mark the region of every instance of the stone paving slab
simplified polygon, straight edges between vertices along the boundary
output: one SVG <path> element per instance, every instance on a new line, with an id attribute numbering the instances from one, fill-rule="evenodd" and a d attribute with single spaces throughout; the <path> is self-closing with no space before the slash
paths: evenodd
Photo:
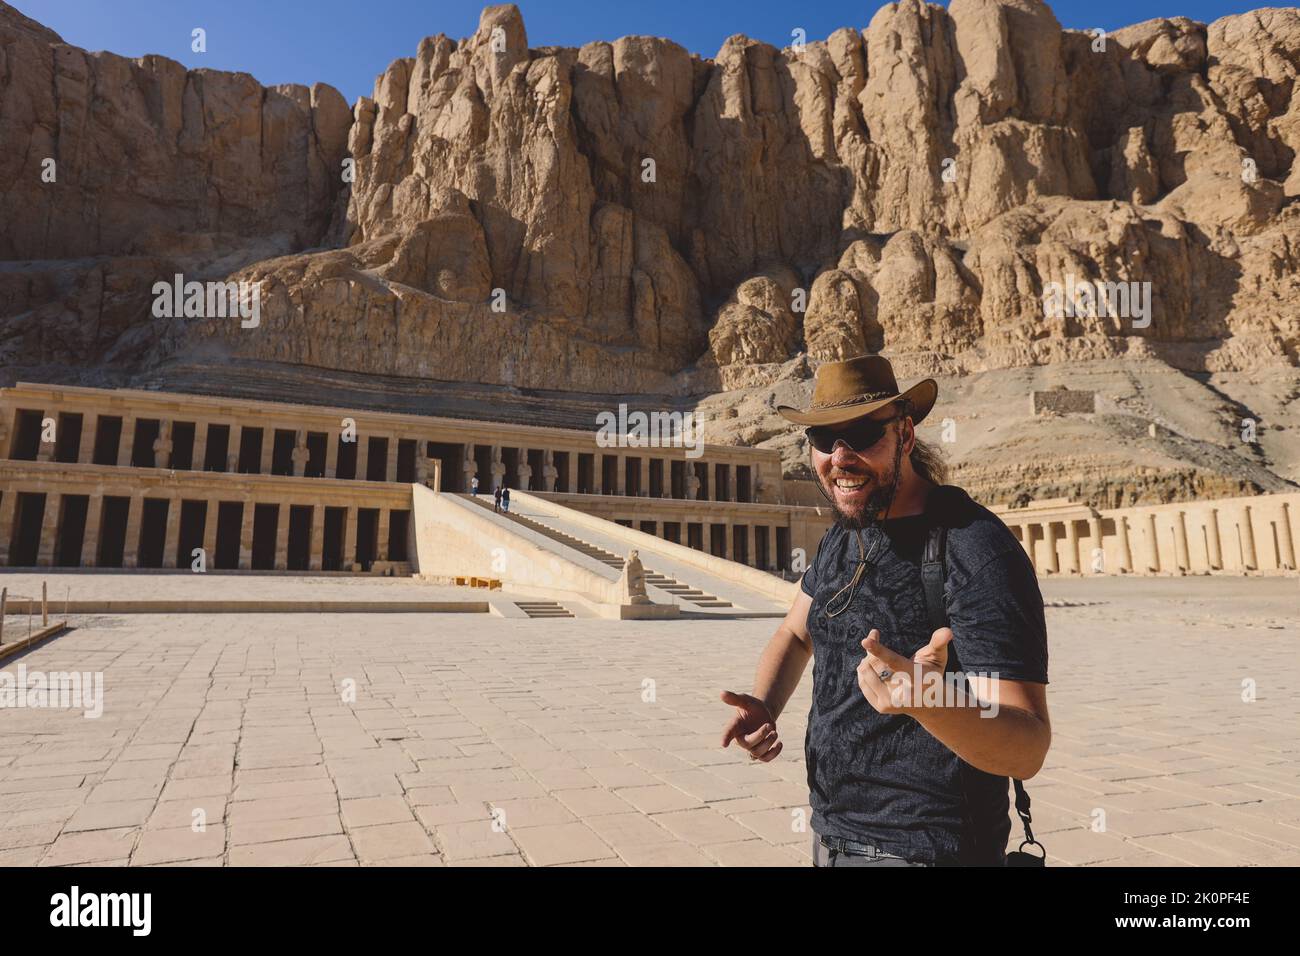
<path id="1" fill-rule="evenodd" d="M 632 622 L 503 619 L 479 615 L 100 615 L 77 621 L 76 629 L 6 664 L 6 670 L 100 672 L 104 680 L 103 715 L 90 720 L 73 707 L 0 709 L 0 866 L 51 865 L 808 865 L 807 796 L 800 747 L 809 697 L 807 677 L 779 726 L 789 746 L 777 762 L 761 766 L 716 745 L 727 710 L 716 700 L 720 688 L 746 689 L 772 622 L 751 620 Z M 1037 825 L 1054 865 L 1300 865 L 1300 657 L 1295 653 L 1294 580 L 1143 580 L 1046 583 L 1047 597 L 1076 605 L 1049 607 L 1054 747 L 1041 774 L 1029 784 Z"/>

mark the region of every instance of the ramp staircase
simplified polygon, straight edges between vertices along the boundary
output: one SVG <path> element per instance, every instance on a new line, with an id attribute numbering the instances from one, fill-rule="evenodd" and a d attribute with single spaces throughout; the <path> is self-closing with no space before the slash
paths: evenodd
<path id="1" fill-rule="evenodd" d="M 598 561 L 613 569 L 621 572 L 624 564 L 624 558 L 614 553 L 549 526 L 531 517 L 511 512 L 495 512 L 501 516 L 519 524 Z M 733 607 L 733 603 L 645 567 L 645 580 L 647 584 L 661 589 L 683 600 L 703 608 L 724 608 Z M 494 510 L 488 502 L 472 496 L 466 496 L 485 509 Z"/>
<path id="2" fill-rule="evenodd" d="M 554 601 L 537 600 L 535 601 L 515 601 L 516 606 L 525 612 L 529 618 L 575 618 L 574 614 L 565 607 Z"/>

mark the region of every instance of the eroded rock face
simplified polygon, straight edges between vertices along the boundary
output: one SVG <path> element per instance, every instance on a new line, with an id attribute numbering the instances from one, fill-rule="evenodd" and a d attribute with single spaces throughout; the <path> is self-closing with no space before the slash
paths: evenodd
<path id="1" fill-rule="evenodd" d="M 335 197 L 341 188 L 340 165 L 346 153 L 349 110 L 341 94 L 326 85 L 261 87 L 250 75 L 205 70 L 187 71 L 175 62 L 153 55 L 134 60 L 107 53 L 90 53 L 61 42 L 57 36 L 0 3 L 0 177 L 8 186 L 0 196 L 0 259 L 59 259 L 182 251 L 205 243 L 230 245 L 259 236 L 282 234 L 299 247 L 318 241 L 330 221 Z"/>
<path id="2" fill-rule="evenodd" d="M 1297 363 L 1300 149 L 1300 11 L 1262 10 L 1203 25 L 1183 18 L 1144 22 L 1103 38 L 1064 29 L 1038 0 L 955 0 L 946 8 L 903 0 L 880 8 L 868 25 L 785 51 L 737 36 L 706 60 L 665 39 L 633 36 L 574 49 L 532 48 L 515 6 L 488 7 L 471 38 L 430 37 L 388 68 L 351 110 L 328 86 L 263 88 L 246 75 L 188 70 L 163 58 L 84 53 L 0 2 L 0 139 L 0 177 L 14 185 L 0 196 L 0 353 L 7 367 L 149 363 L 198 354 L 523 387 L 628 393 L 739 389 L 776 381 L 801 354 L 817 362 L 883 349 L 905 366 L 951 373 L 1150 354 L 1183 369 L 1213 371 Z M 221 320 L 157 321 L 148 316 L 149 285 L 176 272 L 257 282 L 263 293 L 261 326 L 251 331 Z M 1045 315 L 1044 290 L 1067 282 L 1149 283 L 1149 315 Z M 39 158 L 57 160 L 57 182 L 42 183 Z"/>

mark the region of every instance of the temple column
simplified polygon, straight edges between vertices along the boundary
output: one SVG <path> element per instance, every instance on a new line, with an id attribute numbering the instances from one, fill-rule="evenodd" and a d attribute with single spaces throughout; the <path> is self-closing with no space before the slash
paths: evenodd
<path id="1" fill-rule="evenodd" d="M 138 568 L 140 530 L 142 521 L 143 503 L 143 492 L 132 494 L 129 500 L 129 506 L 124 545 L 123 568 Z"/>
<path id="2" fill-rule="evenodd" d="M 1089 520 L 1090 555 L 1089 568 L 1092 573 L 1105 574 L 1104 547 L 1101 518 L 1093 515 Z M 1094 552 L 1100 551 L 1100 559 L 1098 562 Z"/>
<path id="3" fill-rule="evenodd" d="M 216 499 L 211 499 L 206 504 L 202 546 L 204 551 L 205 567 L 211 566 L 215 560 L 218 526 L 220 511 L 220 501 Z M 185 557 L 192 565 L 193 559 L 192 554 Z"/>
<path id="4" fill-rule="evenodd" d="M 356 472 L 355 476 L 356 480 L 367 480 L 368 470 L 369 437 L 358 434 L 356 438 L 357 451 L 356 458 Z"/>
<path id="5" fill-rule="evenodd" d="M 491 490 L 487 487 L 487 479 L 483 476 L 479 476 L 477 472 L 477 461 L 473 455 L 474 444 L 467 443 L 464 447 L 466 457 L 462 458 L 461 464 L 462 478 L 462 486 L 465 493 L 473 494 L 473 480 L 476 476 L 479 480 L 478 493 Z"/>
<path id="6" fill-rule="evenodd" d="M 620 496 L 626 496 L 626 456 L 621 451 L 617 455 L 616 493 Z"/>
<path id="7" fill-rule="evenodd" d="M 315 502 L 312 507 L 312 515 L 309 548 L 309 570 L 316 571 L 322 570 L 323 564 L 324 525 L 325 507 L 321 502 Z"/>
<path id="8" fill-rule="evenodd" d="M 46 492 L 36 564 L 39 567 L 52 567 L 59 528 L 59 520 L 60 496 L 52 492 Z"/>
<path id="9" fill-rule="evenodd" d="M 207 434 L 211 423 L 203 422 L 195 422 L 195 435 L 192 455 L 191 470 L 201 472 L 205 470 L 205 465 L 207 445 Z"/>
<path id="10" fill-rule="evenodd" d="M 348 506 L 346 512 L 343 531 L 341 569 L 349 572 L 355 562 L 355 557 L 357 533 L 357 511 L 356 507 Z"/>
<path id="11" fill-rule="evenodd" d="M 251 569 L 251 553 L 253 540 L 255 509 L 255 502 L 251 499 L 246 499 L 243 503 L 241 519 L 240 541 L 238 567 L 242 570 Z"/>
<path id="12" fill-rule="evenodd" d="M 98 416 L 90 413 L 84 413 L 83 418 L 82 436 L 77 458 L 77 464 L 93 464 L 94 450 Z"/>
<path id="13" fill-rule="evenodd" d="M 1185 513 L 1181 510 L 1175 515 L 1175 546 L 1176 560 L 1181 571 L 1191 571 L 1190 556 L 1186 528 Z"/>
<path id="14" fill-rule="evenodd" d="M 333 432 L 328 432 L 326 436 L 326 450 L 324 470 L 324 478 L 336 478 L 339 435 Z"/>
<path id="15" fill-rule="evenodd" d="M 1157 531 L 1156 514 L 1150 510 L 1146 515 L 1147 532 L 1146 536 L 1147 540 L 1148 558 L 1147 557 L 1148 570 L 1153 573 L 1159 573 L 1161 569 Z"/>
<path id="16" fill-rule="evenodd" d="M 227 450 L 227 471 L 232 474 L 239 473 L 241 456 L 243 424 L 232 424 L 229 428 Z"/>
<path id="17" fill-rule="evenodd" d="M 1258 563 L 1255 540 L 1251 518 L 1251 509 L 1249 505 L 1241 507 L 1239 525 L 1242 547 L 1246 570 L 1258 570 Z"/>
<path id="18" fill-rule="evenodd" d="M 1119 573 L 1128 573 L 1133 571 L 1132 555 L 1126 516 L 1120 514 L 1115 517 L 1115 521 L 1119 551 Z"/>
<path id="19" fill-rule="evenodd" d="M 1292 570 L 1297 569 L 1297 559 L 1290 519 L 1290 504 L 1285 502 L 1281 505 L 1281 517 L 1279 525 L 1279 532 L 1282 561 L 1284 568 Z"/>
<path id="20" fill-rule="evenodd" d="M 380 508 L 377 525 L 375 553 L 377 561 L 388 561 L 388 549 L 389 531 L 391 510 L 387 508 Z"/>
<path id="21" fill-rule="evenodd" d="M 400 440 L 398 436 L 392 436 L 388 439 L 384 481 L 387 482 L 396 482 L 399 445 Z"/>
<path id="22" fill-rule="evenodd" d="M 1206 522 L 1208 561 L 1211 570 L 1221 570 L 1223 566 L 1222 549 L 1219 525 L 1219 512 L 1217 508 L 1211 508 Z"/>
<path id="23" fill-rule="evenodd" d="M 1076 520 L 1068 519 L 1065 524 L 1067 547 L 1065 572 L 1072 574 L 1080 574 L 1080 562 L 1078 528 Z"/>
<path id="24" fill-rule="evenodd" d="M 267 426 L 262 429 L 262 444 L 260 452 L 259 474 L 266 475 L 272 474 L 273 468 L 275 437 L 275 427 Z"/>
<path id="25" fill-rule="evenodd" d="M 80 566 L 85 567 L 95 567 L 97 562 L 103 505 L 103 496 L 94 494 L 89 496 L 87 511 L 86 525 L 84 530 Z"/>
<path id="26" fill-rule="evenodd" d="M 290 515 L 290 505 L 282 502 L 278 506 L 274 560 L 274 568 L 278 571 L 287 570 L 287 557 Z"/>
<path id="27" fill-rule="evenodd" d="M 1058 536 L 1053 522 L 1047 520 L 1043 525 L 1045 543 L 1047 551 L 1047 562 L 1045 570 L 1049 573 L 1059 573 L 1060 569 L 1059 556 L 1057 548 Z"/>
<path id="28" fill-rule="evenodd" d="M 180 498 L 168 500 L 168 506 L 162 563 L 163 568 L 174 568 L 178 566 L 179 529 L 180 515 L 183 503 Z"/>
<path id="29" fill-rule="evenodd" d="M 11 542 L 17 518 L 17 505 L 19 494 L 18 490 L 13 488 L 6 488 L 0 494 L 0 566 L 8 566 Z"/>
<path id="30" fill-rule="evenodd" d="M 117 463 L 120 468 L 130 466 L 132 458 L 135 428 L 135 418 L 123 416 Z"/>

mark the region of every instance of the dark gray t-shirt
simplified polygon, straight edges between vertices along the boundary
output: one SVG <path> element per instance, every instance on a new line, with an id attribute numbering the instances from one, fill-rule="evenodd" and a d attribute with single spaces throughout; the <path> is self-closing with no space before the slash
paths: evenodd
<path id="1" fill-rule="evenodd" d="M 908 715 L 881 715 L 864 700 L 855 672 L 865 654 L 860 642 L 875 627 L 887 647 L 909 658 L 929 641 L 931 632 L 920 575 L 922 549 L 930 524 L 941 520 L 947 531 L 945 595 L 954 638 L 949 647 L 948 671 L 981 672 L 1003 679 L 1047 683 L 1047 641 L 1042 598 L 1031 563 L 1005 524 L 959 489 L 948 485 L 932 491 L 926 515 L 892 519 L 861 534 L 868 556 L 876 549 L 848 609 L 833 618 L 826 615 L 826 603 L 851 580 L 859 557 L 855 534 L 836 525 L 826 532 L 800 586 L 813 600 L 807 621 L 814 652 L 813 696 L 805 745 L 813 829 L 816 833 L 869 843 L 909 859 L 933 863 L 999 864 L 1009 833 L 1008 779 L 982 772 L 960 759 Z"/>

